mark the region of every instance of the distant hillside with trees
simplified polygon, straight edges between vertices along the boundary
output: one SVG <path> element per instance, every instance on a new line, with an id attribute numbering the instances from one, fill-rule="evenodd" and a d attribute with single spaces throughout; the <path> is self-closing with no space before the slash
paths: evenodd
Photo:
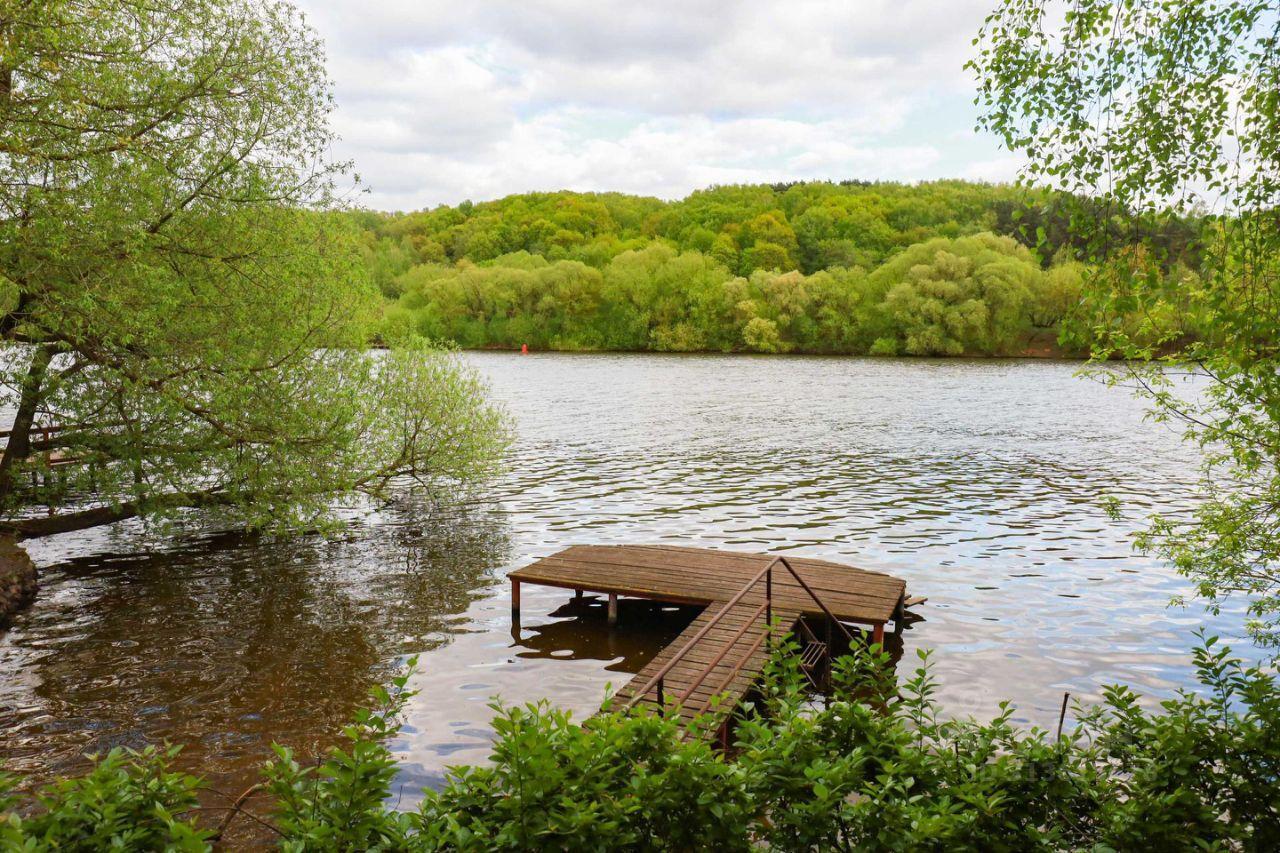
<path id="1" fill-rule="evenodd" d="M 1059 335 L 1060 324 L 1078 302 L 1085 273 L 1083 246 L 1073 245 L 1067 211 L 1079 209 L 1051 193 L 1020 187 L 951 180 L 912 184 L 847 181 L 712 187 L 675 202 L 616 193 L 535 193 L 410 213 L 349 212 L 363 233 L 364 256 L 371 276 L 390 302 L 378 334 L 390 340 L 410 331 L 470 348 L 531 346 L 539 349 L 580 350 L 793 352 L 895 355 L 1025 355 L 1084 354 L 1080 343 Z M 1201 225 L 1191 216 L 1165 216 L 1156 221 L 1114 216 L 1115 243 L 1160 252 L 1164 273 L 1174 281 L 1194 279 Z M 1194 335 L 1194 319 L 1170 307 L 1163 319 Z"/>

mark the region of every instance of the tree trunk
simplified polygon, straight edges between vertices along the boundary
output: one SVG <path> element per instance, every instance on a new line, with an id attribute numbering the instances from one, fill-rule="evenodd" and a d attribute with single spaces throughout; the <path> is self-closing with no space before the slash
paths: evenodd
<path id="1" fill-rule="evenodd" d="M 141 513 L 141 506 L 135 502 L 126 502 L 117 506 L 104 506 L 74 512 L 2 522 L 0 524 L 1 535 L 11 535 L 18 540 L 37 538 L 88 529 L 127 520 L 138 517 Z"/>
<path id="2" fill-rule="evenodd" d="M 0 521 L 0 537 L 10 537 L 16 541 L 38 538 L 93 528 L 139 517 L 147 511 L 183 508 L 196 509 L 230 505 L 232 497 L 219 489 L 191 494 L 176 493 L 154 496 L 146 500 L 146 504 L 136 501 L 129 501 L 113 506 L 102 506 L 60 514 Z"/>
<path id="3" fill-rule="evenodd" d="M 47 369 L 52 359 L 52 350 L 44 345 L 36 347 L 22 384 L 20 400 L 8 441 L 0 460 L 0 507 L 11 505 L 14 495 L 14 465 L 31 454 L 30 435 Z M 37 592 L 37 570 L 26 551 L 17 545 L 12 535 L 1 535 L 0 540 L 0 630 L 7 627 L 12 616 L 32 600 Z"/>
<path id="4" fill-rule="evenodd" d="M 12 506 L 15 483 L 13 473 L 14 464 L 30 456 L 30 435 L 47 369 L 52 359 L 52 348 L 40 344 L 32 355 L 27 374 L 22 383 L 20 400 L 7 444 L 0 458 L 0 507 Z"/>

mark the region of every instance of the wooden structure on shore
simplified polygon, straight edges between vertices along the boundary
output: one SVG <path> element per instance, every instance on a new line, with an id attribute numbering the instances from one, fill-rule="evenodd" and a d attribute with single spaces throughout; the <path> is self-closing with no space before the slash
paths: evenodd
<path id="1" fill-rule="evenodd" d="M 855 623 L 869 632 L 872 642 L 882 643 L 886 624 L 891 621 L 900 629 L 908 603 L 903 579 L 822 560 L 669 546 L 579 546 L 574 546 L 511 573 L 513 619 L 518 622 L 521 584 L 537 584 L 607 595 L 609 624 L 616 624 L 618 596 L 705 607 L 698 617 L 613 697 L 614 707 L 644 705 L 664 713 L 676 712 L 688 732 L 727 740 L 730 715 L 760 676 L 770 654 L 770 624 L 776 635 L 798 634 L 805 672 L 825 671 L 836 631 L 853 640 L 845 623 Z"/>

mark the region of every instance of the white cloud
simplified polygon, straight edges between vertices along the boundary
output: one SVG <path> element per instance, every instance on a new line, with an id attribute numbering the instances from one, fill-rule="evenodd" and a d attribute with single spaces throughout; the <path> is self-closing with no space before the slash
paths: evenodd
<path id="1" fill-rule="evenodd" d="M 959 173 L 958 177 L 979 181 L 1002 182 L 1012 181 L 1017 175 L 1019 169 L 1023 162 L 1021 157 L 1007 154 L 992 158 L 972 161 Z"/>
<path id="2" fill-rule="evenodd" d="M 299 0 L 326 43 L 339 106 L 334 125 L 343 137 L 338 155 L 353 160 L 371 190 L 369 205 L 400 210 L 547 189 L 622 190 L 675 198 L 710 183 L 856 177 L 910 180 L 944 176 L 1008 177 L 1011 173 L 995 142 L 972 135 L 972 83 L 962 69 L 971 40 L 992 0 L 905 0 L 753 2 L 612 2 L 406 2 L 355 3 L 348 0 Z"/>

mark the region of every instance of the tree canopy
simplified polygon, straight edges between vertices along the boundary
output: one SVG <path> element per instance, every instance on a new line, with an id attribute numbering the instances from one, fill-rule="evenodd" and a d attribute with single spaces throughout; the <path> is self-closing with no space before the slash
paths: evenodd
<path id="1" fill-rule="evenodd" d="M 542 349 L 579 350 L 728 351 L 933 355 L 1010 355 L 1022 353 L 1036 334 L 1052 342 L 1064 307 L 1079 293 L 1080 265 L 1066 262 L 1044 270 L 1030 251 L 1011 238 L 984 233 L 962 238 L 934 238 L 902 251 L 870 274 L 858 267 L 823 270 L 807 275 L 799 271 L 757 270 L 745 276 L 735 276 L 710 255 L 657 242 L 622 252 L 598 268 L 576 260 L 551 261 L 522 251 L 481 264 L 419 264 L 400 276 L 401 297 L 383 320 L 386 335 L 408 330 L 470 348 L 531 346 Z"/>
<path id="2" fill-rule="evenodd" d="M 1074 330 L 1100 358 L 1130 358 L 1130 369 L 1108 374 L 1115 381 L 1131 381 L 1151 400 L 1154 417 L 1180 424 L 1205 449 L 1204 501 L 1192 517 L 1158 519 L 1141 544 L 1173 561 L 1212 607 L 1231 595 L 1245 595 L 1254 618 L 1249 628 L 1259 641 L 1280 647 L 1280 347 L 1280 29 L 1280 7 L 1272 0 L 1199 0 L 1177 4 L 1150 0 L 1059 2 L 1007 0 L 986 20 L 972 66 L 980 80 L 981 123 L 1028 157 L 1026 180 L 1063 189 L 1064 221 L 1091 267 Z M 1165 274 L 1177 260 L 1178 244 L 1160 238 L 1157 228 L 1188 211 L 1204 223 L 1191 277 Z M 1196 379 L 1190 389 L 1176 381 L 1189 373 Z"/>
<path id="3" fill-rule="evenodd" d="M 1058 339 L 1062 320 L 1077 299 L 1087 243 L 1069 228 L 1070 203 L 1059 192 L 952 180 L 907 184 L 844 181 L 709 188 L 673 202 L 613 193 L 533 193 L 406 214 L 354 213 L 350 217 L 362 234 L 365 266 L 386 297 L 398 303 L 386 316 L 383 330 L 409 330 L 469 347 L 533 347 L 582 350 L 734 351 L 925 355 L 1005 355 L 1085 352 L 1080 338 Z M 1131 214 L 1113 216 L 1117 240 L 1133 246 L 1154 235 L 1167 249 L 1165 275 L 1192 279 L 1203 223 L 1189 212 L 1135 227 Z M 911 268 L 939 251 L 983 254 L 975 279 L 954 268 L 935 276 L 935 286 L 926 289 Z M 944 298 L 936 285 L 954 275 L 967 295 Z M 992 278 L 994 255 L 1005 256 L 1001 281 Z M 969 332 L 959 329 L 965 310 L 971 315 Z"/>
<path id="4" fill-rule="evenodd" d="M 395 278 L 416 264 L 467 261 L 480 264 L 520 251 L 554 260 L 577 260 L 599 269 L 619 254 L 656 242 L 710 256 L 731 273 L 745 276 L 759 270 L 815 272 L 835 268 L 874 268 L 898 250 L 933 237 L 959 237 L 990 230 L 1017 236 L 1021 229 L 1009 212 L 1036 209 L 1051 197 L 1009 186 L 951 180 L 914 184 L 847 182 L 715 186 L 674 202 L 617 193 L 529 193 L 481 203 L 469 203 L 404 214 L 361 213 L 354 215 L 364 232 L 367 257 L 377 281 L 389 296 L 399 295 Z"/>
<path id="5" fill-rule="evenodd" d="M 256 525 L 309 524 L 323 519 L 334 500 L 357 491 L 381 495 L 396 478 L 477 477 L 489 470 L 505 439 L 501 414 L 484 404 L 479 380 L 450 357 L 411 341 L 384 356 L 361 349 L 379 301 L 359 253 L 359 235 L 346 218 L 333 212 L 335 180 L 344 167 L 329 161 L 331 100 L 321 44 L 288 3 L 244 0 L 8 0 L 0 10 L 0 335 L 7 343 L 0 376 L 14 418 L 0 462 L 0 527 L 21 539 L 143 515 L 164 517 L 191 507 L 217 506 L 239 521 Z"/>

